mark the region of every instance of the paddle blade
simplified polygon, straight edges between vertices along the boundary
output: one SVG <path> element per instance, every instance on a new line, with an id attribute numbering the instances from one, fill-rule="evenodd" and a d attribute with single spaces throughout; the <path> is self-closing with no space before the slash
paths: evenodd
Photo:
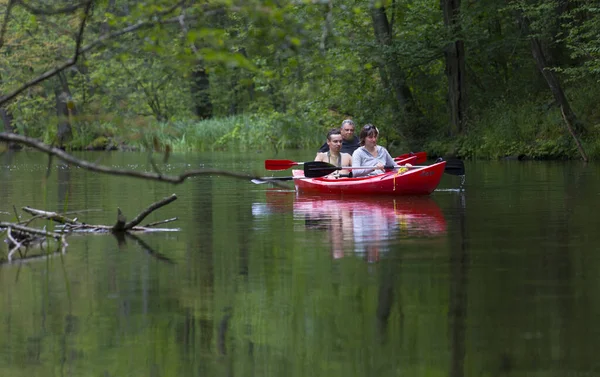
<path id="1" fill-rule="evenodd" d="M 340 168 L 328 163 L 320 161 L 312 161 L 304 163 L 304 173 L 306 178 L 312 178 L 323 177 L 336 171 L 342 169 Z"/>
<path id="2" fill-rule="evenodd" d="M 256 178 L 251 180 L 252 183 L 257 184 L 262 184 L 270 182 L 287 181 L 292 180 L 295 178 L 293 177 L 262 177 L 260 178 Z"/>
<path id="3" fill-rule="evenodd" d="M 289 160 L 265 160 L 265 169 L 268 170 L 286 170 L 292 167 L 300 164 L 300 163 Z"/>
<path id="4" fill-rule="evenodd" d="M 465 175 L 465 169 L 463 161 L 458 159 L 451 159 L 446 161 L 446 165 L 444 171 L 445 173 L 453 175 L 457 175 L 460 176 Z"/>

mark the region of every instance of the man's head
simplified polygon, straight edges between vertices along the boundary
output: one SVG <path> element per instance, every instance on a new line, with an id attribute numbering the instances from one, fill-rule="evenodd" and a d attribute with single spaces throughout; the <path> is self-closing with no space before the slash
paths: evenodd
<path id="1" fill-rule="evenodd" d="M 354 138 L 355 125 L 353 121 L 349 119 L 345 119 L 342 123 L 340 130 L 340 132 L 344 140 L 350 141 Z"/>

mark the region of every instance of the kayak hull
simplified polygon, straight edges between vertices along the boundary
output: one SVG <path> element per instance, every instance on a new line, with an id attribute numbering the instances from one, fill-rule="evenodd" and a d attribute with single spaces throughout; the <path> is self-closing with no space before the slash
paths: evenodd
<path id="1" fill-rule="evenodd" d="M 442 161 L 431 165 L 410 168 L 409 170 L 403 171 L 404 169 L 388 172 L 380 175 L 354 178 L 329 178 L 325 177 L 317 178 L 305 178 L 303 170 L 293 170 L 293 174 L 296 191 L 303 192 L 334 194 L 343 194 L 390 195 L 394 196 L 411 195 L 429 195 L 436 189 L 440 182 L 445 168 L 446 162 Z"/>

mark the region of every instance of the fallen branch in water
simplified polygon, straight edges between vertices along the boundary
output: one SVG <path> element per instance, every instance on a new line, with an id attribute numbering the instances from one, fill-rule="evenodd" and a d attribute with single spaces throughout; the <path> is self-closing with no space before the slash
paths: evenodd
<path id="1" fill-rule="evenodd" d="M 127 223 L 124 216 L 118 207 L 117 223 L 114 225 L 97 225 L 84 223 L 74 219 L 69 218 L 60 213 L 45 211 L 28 207 L 23 207 L 22 210 L 32 215 L 36 218 L 46 219 L 56 222 L 61 225 L 57 231 L 61 233 L 84 232 L 94 232 L 101 233 L 130 231 L 137 232 L 164 231 L 175 231 L 179 229 L 167 228 L 154 228 L 154 224 L 171 222 L 177 220 L 177 218 L 168 219 L 155 223 L 149 224 L 149 226 L 137 226 L 144 218 L 154 211 L 176 200 L 177 196 L 173 193 L 172 195 L 152 204 L 141 212 L 131 221 Z"/>
<path id="2" fill-rule="evenodd" d="M 46 244 L 49 238 L 58 241 L 57 251 L 59 250 L 64 253 L 68 244 L 67 245 L 65 234 L 55 232 L 51 232 L 18 224 L 5 222 L 0 222 L 0 230 L 6 229 L 7 237 L 5 241 L 9 248 L 6 259 L 11 262 L 14 254 L 18 251 L 22 259 L 27 255 L 27 252 L 31 247 L 38 246 L 42 249 L 45 242 Z M 25 249 L 23 254 L 21 251 L 23 247 Z"/>
<path id="3" fill-rule="evenodd" d="M 148 224 L 144 226 L 137 226 L 143 219 L 156 210 L 176 200 L 177 196 L 173 194 L 152 204 L 142 211 L 128 223 L 125 216 L 119 208 L 115 225 L 97 225 L 84 223 L 75 218 L 68 217 L 64 214 L 32 208 L 27 206 L 21 209 L 33 217 L 16 223 L 0 222 L 0 231 L 6 231 L 5 243 L 8 243 L 9 250 L 6 256 L 7 261 L 11 262 L 15 253 L 18 252 L 22 259 L 26 257 L 28 249 L 34 246 L 42 246 L 48 244 L 48 240 L 54 240 L 58 243 L 56 252 L 65 252 L 67 247 L 66 236 L 75 233 L 111 233 L 120 238 L 124 235 L 129 235 L 133 232 L 144 232 L 179 231 L 175 228 L 156 228 L 157 225 L 175 221 L 178 218 L 172 218 Z M 53 232 L 28 226 L 33 220 L 49 220 L 59 224 Z M 144 249 L 152 255 L 159 255 L 152 251 L 148 246 L 144 244 Z M 0 254 L 0 264 L 3 258 Z M 140 239 L 134 238 L 140 243 Z M 17 218 L 22 217 L 16 214 Z M 24 248 L 24 253 L 20 252 Z"/>

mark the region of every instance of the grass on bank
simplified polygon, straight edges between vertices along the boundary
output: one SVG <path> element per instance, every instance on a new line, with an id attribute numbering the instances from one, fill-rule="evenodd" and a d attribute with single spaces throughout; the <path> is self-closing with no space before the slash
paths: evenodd
<path id="1" fill-rule="evenodd" d="M 469 123 L 467 135 L 454 138 L 443 137 L 427 142 L 425 149 L 431 154 L 438 155 L 453 154 L 464 158 L 490 160 L 509 158 L 545 160 L 568 159 L 581 159 L 581 155 L 573 138 L 569 132 L 562 117 L 560 109 L 550 97 L 545 102 L 523 101 L 510 105 L 506 103 L 494 103 L 482 113 L 475 115 Z M 600 160 L 600 109 L 597 105 L 597 93 L 582 90 L 571 95 L 571 103 L 580 123 L 586 131 L 579 135 L 582 146 L 589 159 Z"/>
<path id="2" fill-rule="evenodd" d="M 340 123 L 342 119 L 334 115 L 319 118 L 313 114 L 300 116 L 273 112 L 266 114 L 247 114 L 207 120 L 181 120 L 169 122 L 158 122 L 148 118 L 91 120 L 79 119 L 73 122 L 74 133 L 69 146 L 72 150 L 85 149 L 136 149 L 163 148 L 168 145 L 173 151 L 206 151 L 233 150 L 245 152 L 268 151 L 277 152 L 289 149 L 316 149 L 324 141 L 327 128 Z M 550 99 L 545 103 L 523 101 L 517 104 L 495 103 L 483 112 L 471 116 L 466 136 L 454 137 L 441 136 L 430 139 L 421 147 L 432 156 L 444 156 L 449 154 L 468 159 L 490 159 L 513 158 L 538 159 L 577 159 L 581 157 L 574 141 L 566 128 L 558 107 Z M 581 139 L 585 151 L 590 159 L 600 160 L 600 110 L 594 100 L 595 94 L 582 91 L 573 96 L 572 104 L 586 130 Z M 385 135 L 394 135 L 383 127 L 383 137 L 379 144 L 390 146 L 392 154 L 406 152 L 397 149 L 406 144 L 401 140 L 386 140 Z M 55 138 L 56 127 L 47 127 L 43 136 L 45 141 L 51 143 Z M 385 119 L 377 119 L 378 124 L 385 124 Z"/>

